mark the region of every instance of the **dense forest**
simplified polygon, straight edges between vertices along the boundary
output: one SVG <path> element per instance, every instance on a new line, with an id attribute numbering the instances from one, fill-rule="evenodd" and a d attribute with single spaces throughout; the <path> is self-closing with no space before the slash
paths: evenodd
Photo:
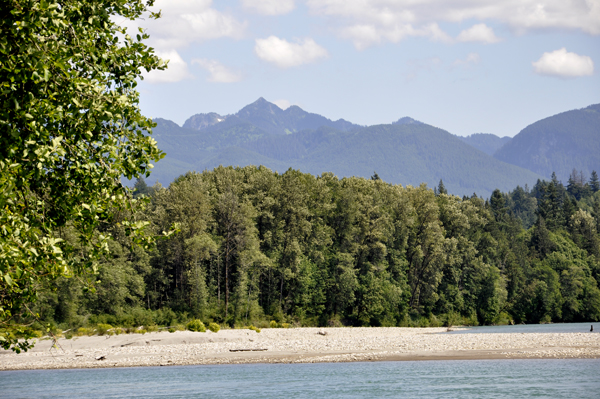
<path id="1" fill-rule="evenodd" d="M 233 327 L 246 325 L 267 326 L 271 322 L 303 326 L 409 326 L 600 321 L 600 187 L 596 172 L 589 178 L 574 170 L 566 186 L 554 177 L 551 181 L 538 181 L 534 187 L 518 187 L 506 194 L 496 190 L 489 199 L 448 195 L 442 180 L 436 189 L 388 184 L 374 174 L 372 178 L 339 178 L 329 173 L 316 176 L 290 169 L 281 175 L 264 167 L 219 167 L 210 171 L 182 175 L 166 188 L 157 185 L 149 188 L 141 178 L 136 184 L 134 196 L 146 196 L 149 202 L 144 212 L 132 216 L 158 236 L 175 226 L 177 232 L 157 241 L 155 248 L 133 247 L 118 217 L 97 232 L 113 232 L 109 257 L 104 258 L 92 278 L 95 287 L 87 292 L 85 279 L 65 278 L 56 290 L 43 296 L 35 305 L 41 320 L 66 329 L 101 323 L 124 326 L 173 325 L 195 318 Z M 57 233 L 64 239 L 75 241 L 66 228 Z"/>

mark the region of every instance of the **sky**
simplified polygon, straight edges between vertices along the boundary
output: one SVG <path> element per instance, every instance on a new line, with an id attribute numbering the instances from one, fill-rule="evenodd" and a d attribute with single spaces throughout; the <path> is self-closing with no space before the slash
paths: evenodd
<path id="1" fill-rule="evenodd" d="M 169 61 L 169 70 L 148 72 L 139 86 L 141 108 L 145 115 L 169 119 L 181 125 L 193 114 L 215 112 L 222 115 L 231 114 L 261 97 L 284 108 L 292 104 L 334 120 L 341 118 L 362 125 L 389 123 L 407 116 L 462 136 L 483 132 L 512 137 L 528 125 L 548 116 L 600 102 L 600 0 L 194 0 L 157 0 L 152 10 L 161 12 L 162 18 L 125 22 L 131 29 L 141 26 L 150 36 L 149 43 L 160 57 Z"/>

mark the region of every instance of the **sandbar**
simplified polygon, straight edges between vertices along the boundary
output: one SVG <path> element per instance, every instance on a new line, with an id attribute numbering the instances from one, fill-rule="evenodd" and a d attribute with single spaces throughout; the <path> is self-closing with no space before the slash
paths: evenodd
<path id="1" fill-rule="evenodd" d="M 203 333 L 186 331 L 76 337 L 70 339 L 60 338 L 55 344 L 50 340 L 41 340 L 28 352 L 16 354 L 11 351 L 0 350 L 0 370 L 55 369 L 190 365 L 264 363 L 306 363 L 329 362 L 483 359 L 532 359 L 600 358 L 600 333 L 483 333 L 455 334 L 447 332 L 447 328 L 423 328 L 369 327 L 365 328 L 310 328 L 264 329 L 259 333 L 252 330 L 240 329 L 222 330 L 216 333 L 208 331 Z"/>

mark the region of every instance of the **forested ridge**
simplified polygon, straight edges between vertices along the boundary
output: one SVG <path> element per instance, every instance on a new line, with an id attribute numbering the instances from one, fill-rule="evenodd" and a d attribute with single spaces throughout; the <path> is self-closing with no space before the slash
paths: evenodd
<path id="1" fill-rule="evenodd" d="M 107 227 L 115 238 L 109 242 L 111 253 L 99 266 L 95 291 L 83 293 L 80 280 L 65 277 L 57 290 L 40 298 L 35 307 L 42 320 L 67 329 L 98 323 L 127 326 L 174 325 L 195 318 L 231 326 L 255 325 L 266 326 L 272 321 L 300 326 L 386 326 L 563 322 L 600 320 L 600 195 L 597 174 L 588 178 L 574 171 L 566 187 L 556 179 L 538 182 L 532 189 L 518 187 L 507 194 L 496 190 L 488 201 L 475 195 L 462 198 L 448 194 L 442 182 L 433 190 L 424 185 L 418 187 L 391 185 L 378 178 L 339 178 L 329 173 L 316 176 L 290 169 L 281 175 L 264 167 L 249 166 L 244 168 L 222 167 L 200 173 L 186 173 L 167 187 L 148 187 L 141 178 L 136 184 L 135 196 L 148 195 L 152 201 L 147 209 L 133 218 L 147 223 L 157 236 L 175 224 L 179 232 L 159 241 L 155 248 L 132 247 L 118 217 Z M 69 241 L 69 229 L 57 233 Z"/>
<path id="2" fill-rule="evenodd" d="M 566 180 L 571 172 L 572 168 L 590 173 L 600 167 L 600 112 L 600 104 L 594 104 L 584 108 L 567 111 L 538 121 L 526 127 L 495 153 L 494 157 L 502 161 L 528 169 L 547 178 L 554 172 L 561 179 Z"/>

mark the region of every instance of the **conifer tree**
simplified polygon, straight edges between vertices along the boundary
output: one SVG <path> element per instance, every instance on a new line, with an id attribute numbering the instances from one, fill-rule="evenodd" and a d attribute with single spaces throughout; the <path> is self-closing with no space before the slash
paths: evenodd
<path id="1" fill-rule="evenodd" d="M 507 213 L 507 209 L 504 198 L 502 194 L 499 189 L 495 189 L 490 198 L 490 208 L 495 218 L 496 222 L 500 222 L 504 220 Z"/>
<path id="2" fill-rule="evenodd" d="M 134 198 L 136 198 L 142 195 L 148 195 L 148 194 L 150 190 L 145 181 L 142 177 L 139 177 L 136 181 L 134 188 L 133 194 Z"/>
<path id="3" fill-rule="evenodd" d="M 553 180 L 549 185 L 541 187 L 541 197 L 538 202 L 538 215 L 544 219 L 546 225 L 550 230 L 554 230 L 564 225 L 564 220 L 562 206 L 562 202 L 560 197 L 558 187 Z"/>
<path id="4" fill-rule="evenodd" d="M 581 199 L 582 190 L 583 188 L 579 180 L 577 171 L 574 168 L 568 180 L 567 191 L 570 194 L 578 200 Z"/>
<path id="5" fill-rule="evenodd" d="M 566 223 L 564 224 L 568 224 L 572 216 L 576 213 L 578 209 L 578 204 L 574 197 L 567 196 L 563 202 L 563 213 L 562 220 Z"/>
<path id="6" fill-rule="evenodd" d="M 600 198 L 596 197 L 594 201 L 592 215 L 595 218 L 596 222 L 597 232 L 600 232 Z"/>
<path id="7" fill-rule="evenodd" d="M 595 170 L 591 172 L 591 174 L 589 182 L 589 186 L 592 192 L 595 193 L 599 191 L 600 191 L 600 183 L 597 172 Z"/>
<path id="8" fill-rule="evenodd" d="M 448 193 L 443 183 L 443 181 L 441 178 L 438 186 L 437 189 L 437 194 L 448 194 Z"/>
<path id="9" fill-rule="evenodd" d="M 543 217 L 539 216 L 536 222 L 531 239 L 531 243 L 535 249 L 540 255 L 543 258 L 553 251 L 555 247 L 555 245 L 550 238 L 550 234 Z"/>

